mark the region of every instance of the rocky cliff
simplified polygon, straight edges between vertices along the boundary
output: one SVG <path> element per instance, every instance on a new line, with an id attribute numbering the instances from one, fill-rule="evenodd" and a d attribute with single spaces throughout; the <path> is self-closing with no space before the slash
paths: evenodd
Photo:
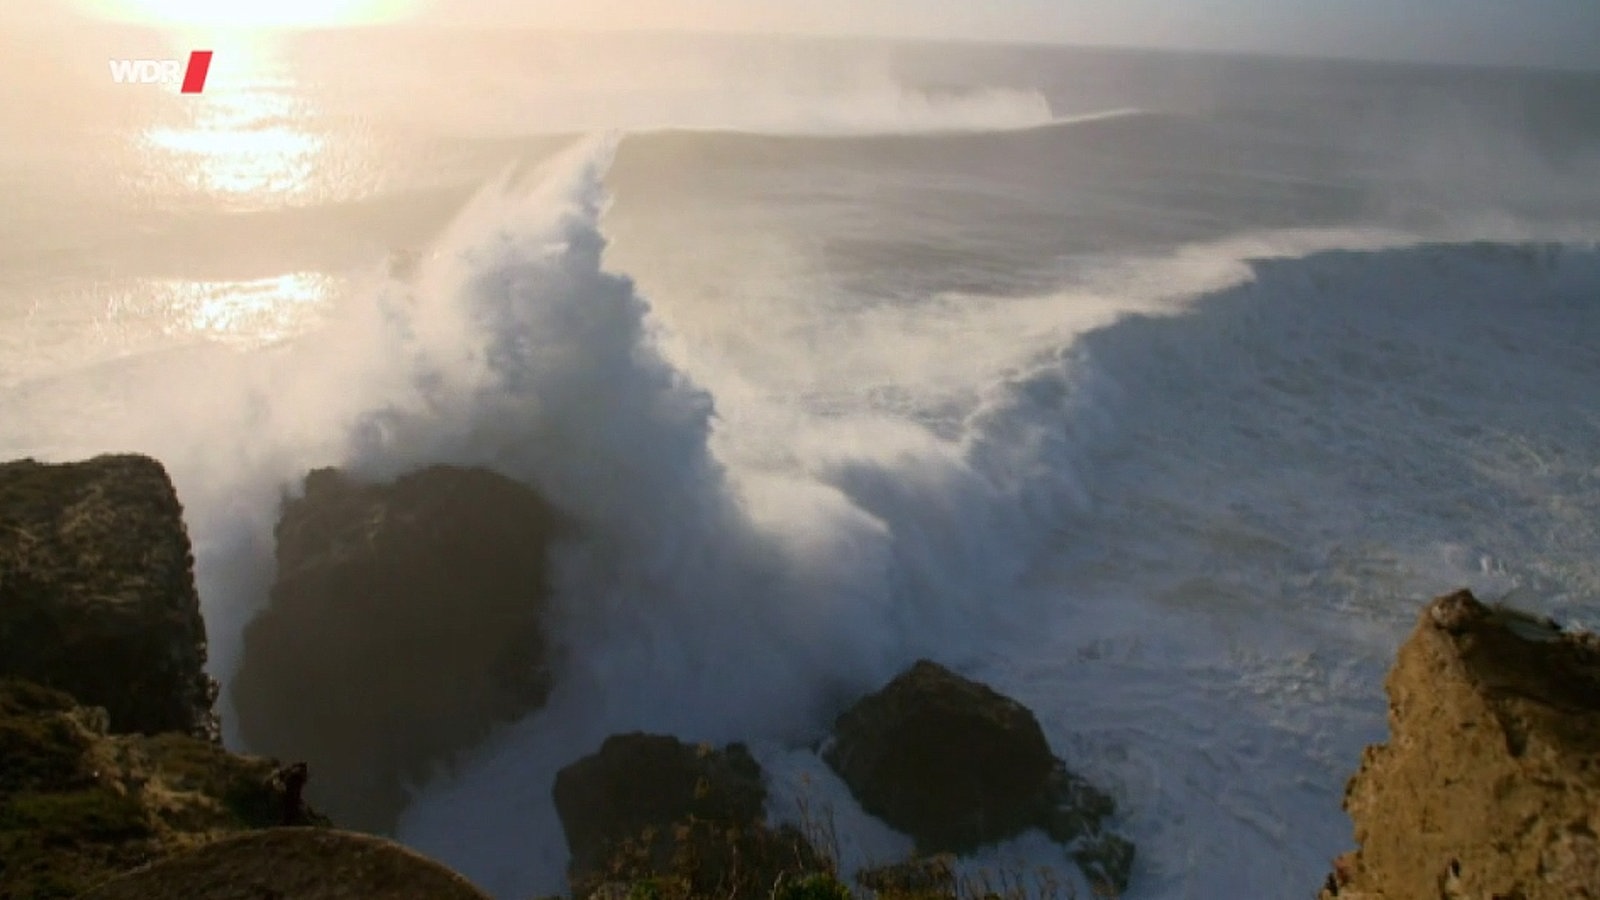
<path id="1" fill-rule="evenodd" d="M 285 504 L 276 533 L 278 570 L 269 605 L 245 630 L 243 660 L 231 689 L 243 737 L 252 750 L 304 759 L 318 775 L 309 796 L 338 822 L 366 831 L 389 832 L 406 801 L 405 784 L 424 781 L 434 767 L 481 740 L 495 724 L 514 719 L 542 705 L 550 688 L 547 642 L 543 622 L 548 547 L 568 525 L 533 489 L 486 470 L 434 466 L 383 484 L 368 484 L 327 468 L 308 475 L 303 495 Z"/>
<path id="2" fill-rule="evenodd" d="M 385 900 L 484 900 L 484 895 L 447 870 L 391 843 L 336 831 L 301 799 L 310 774 L 304 765 L 229 753 L 217 743 L 212 682 L 204 675 L 205 633 L 191 573 L 190 547 L 173 488 L 160 464 L 143 457 L 115 456 L 59 466 L 26 461 L 0 465 L 0 900 L 277 897 L 286 900 L 333 900 L 347 896 Z"/>
<path id="3" fill-rule="evenodd" d="M 1425 610 L 1388 677 L 1390 741 L 1368 749 L 1344 799 L 1360 850 L 1339 859 L 1322 896 L 1342 900 L 1581 900 L 1600 896 L 1600 637 L 1562 632 L 1555 624 L 1481 603 L 1465 591 L 1434 600 Z"/>
<path id="4" fill-rule="evenodd" d="M 206 638 L 192 575 L 192 557 L 179 503 L 162 465 L 146 457 L 106 456 L 79 463 L 52 466 L 28 460 L 0 464 L 0 663 L 6 674 L 65 691 L 82 703 L 106 709 L 112 732 L 183 732 L 215 740 L 217 730 L 212 708 L 216 686 L 205 674 Z"/>

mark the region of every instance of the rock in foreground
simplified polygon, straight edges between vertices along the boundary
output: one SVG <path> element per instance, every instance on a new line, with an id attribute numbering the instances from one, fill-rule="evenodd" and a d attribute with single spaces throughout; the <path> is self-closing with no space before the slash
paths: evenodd
<path id="1" fill-rule="evenodd" d="M 215 739 L 218 730 L 212 708 L 217 688 L 204 671 L 207 639 L 192 576 L 192 554 L 178 499 L 162 465 L 147 457 L 105 456 L 79 463 L 48 465 L 26 460 L 0 464 L 0 666 L 6 674 L 67 692 L 82 703 L 106 709 L 111 731 L 152 734 L 175 731 Z"/>
<path id="2" fill-rule="evenodd" d="M 561 517 L 531 488 L 486 470 L 435 466 L 380 486 L 358 482 L 333 470 L 320 470 L 307 477 L 304 496 L 287 503 L 276 531 L 278 571 L 269 606 L 245 631 L 243 660 L 232 689 L 242 735 L 252 749 L 306 760 L 317 775 L 309 796 L 343 826 L 389 833 L 406 801 L 405 783 L 425 780 L 434 766 L 480 741 L 493 726 L 541 707 L 550 689 L 548 649 L 541 619 L 547 587 L 547 548 L 566 527 Z"/>
<path id="3" fill-rule="evenodd" d="M 238 832 L 290 824 L 321 823 L 322 819 L 299 802 L 293 773 L 273 761 L 229 754 L 210 741 L 179 733 L 152 736 L 108 734 L 105 710 L 80 706 L 63 693 L 22 681 L 0 679 L 0 889 L 0 898 L 70 898 L 119 874 L 202 843 Z"/>
<path id="4" fill-rule="evenodd" d="M 1425 610 L 1388 678 L 1390 742 L 1366 750 L 1361 768 L 1346 790 L 1345 807 L 1354 821 L 1359 851 L 1340 859 L 1323 897 L 1375 900 L 1514 898 L 1521 900 L 1591 900 L 1600 893 L 1600 637 L 1563 633 L 1551 623 L 1482 604 L 1465 591 L 1434 600 Z"/>
<path id="5" fill-rule="evenodd" d="M 651 880 L 663 895 L 689 897 L 768 897 L 779 880 L 826 870 L 826 864 L 801 834 L 790 828 L 769 828 L 763 821 L 766 792 L 760 767 L 744 746 L 736 743 L 722 750 L 685 744 L 672 737 L 636 733 L 609 737 L 599 751 L 559 771 L 552 792 L 572 856 L 569 872 L 575 897 L 586 897 L 603 884 Z"/>
<path id="6" fill-rule="evenodd" d="M 823 757 L 848 785 L 865 810 L 914 838 L 920 853 L 965 853 L 1036 827 L 1067 846 L 1093 885 L 1118 893 L 1126 887 L 1133 860 L 1133 845 L 1104 829 L 1105 820 L 1115 811 L 1111 798 L 1065 768 L 1052 754 L 1034 714 L 1017 702 L 925 659 L 841 715 Z"/>
<path id="7" fill-rule="evenodd" d="M 487 896 L 455 873 L 394 843 L 374 837 L 324 829 L 287 828 L 255 833 L 212 843 L 115 880 L 84 896 L 81 900 L 150 900 L 154 898 L 182 898 L 186 900 L 463 900 L 488 900 Z"/>

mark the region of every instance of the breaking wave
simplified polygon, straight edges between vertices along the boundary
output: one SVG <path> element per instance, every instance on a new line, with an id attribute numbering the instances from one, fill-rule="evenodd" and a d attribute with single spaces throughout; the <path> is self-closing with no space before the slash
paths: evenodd
<path id="1" fill-rule="evenodd" d="M 610 131 L 637 133 L 678 130 L 826 136 L 1012 130 L 1048 125 L 1056 119 L 1048 99 L 1038 90 L 994 87 L 935 90 L 905 86 L 886 79 L 865 79 L 830 87 L 772 84 L 719 84 L 714 87 L 671 86 L 656 88 L 643 84 L 626 93 L 570 95 L 543 85 L 537 92 L 505 99 L 493 107 L 463 109 L 460 124 L 474 131 L 526 134 L 527 123 L 536 123 L 541 134 L 577 134 Z"/>
<path id="2" fill-rule="evenodd" d="M 705 741 L 753 740 L 776 771 L 791 771 L 840 705 L 924 654 L 983 674 L 1038 708 L 1052 740 L 1074 764 L 1117 786 L 1147 853 L 1135 885 L 1152 897 L 1208 890 L 1266 896 L 1315 879 L 1338 834 L 1320 831 L 1286 853 L 1281 837 L 1316 803 L 1318 821 L 1334 821 L 1337 787 L 1382 707 L 1352 688 L 1308 718 L 1272 687 L 1323 685 L 1338 665 L 1265 653 L 1302 627 L 1368 661 L 1388 651 L 1364 622 L 1404 619 L 1407 601 L 1464 580 L 1501 593 L 1531 586 L 1581 617 L 1600 585 L 1591 553 L 1600 516 L 1600 422 L 1584 409 L 1600 382 L 1588 335 L 1600 334 L 1600 250 L 1573 245 L 1348 246 L 1350 235 L 1310 236 L 1272 254 L 1268 245 L 1197 247 L 1175 257 L 1121 263 L 1055 295 L 961 303 L 938 323 L 877 317 L 865 338 L 923 360 L 972 360 L 967 380 L 936 399 L 915 397 L 920 371 L 906 374 L 911 416 L 877 409 L 719 408 L 708 378 L 663 350 L 669 327 L 627 278 L 604 266 L 604 179 L 616 144 L 586 140 L 535 171 L 509 173 L 478 193 L 405 281 L 379 276 L 321 327 L 287 344 L 243 354 L 203 346 L 174 349 L 13 399 L 14 421 L 54 423 L 6 442 L 68 453 L 110 445 L 148 450 L 169 463 L 186 504 L 218 674 L 236 667 L 240 634 L 272 579 L 271 530 L 280 493 L 313 466 L 338 465 L 381 478 L 433 461 L 488 466 L 534 485 L 583 523 L 583 537 L 557 558 L 556 635 L 566 654 L 550 706 L 499 735 L 457 771 L 420 790 L 402 835 L 504 897 L 559 890 L 566 855 L 548 792 L 555 771 L 618 730 L 647 729 Z M 1252 745 L 1292 748 L 1243 773 L 1227 750 L 1191 738 L 1231 715 Z M 1219 661 L 1201 635 L 1219 609 L 1245 610 L 1247 656 Z M 1001 114 L 911 108 L 910 123 L 1022 121 L 1040 111 L 1012 97 Z M 1262 688 L 1243 696 L 1224 685 L 1242 670 Z"/>

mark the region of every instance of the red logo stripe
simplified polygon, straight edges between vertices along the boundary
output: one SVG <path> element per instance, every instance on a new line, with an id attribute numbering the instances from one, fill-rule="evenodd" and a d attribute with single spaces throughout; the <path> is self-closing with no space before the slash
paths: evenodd
<path id="1" fill-rule="evenodd" d="M 191 52 L 182 87 L 181 92 L 187 94 L 197 94 L 203 92 L 213 54 L 211 50 L 199 50 Z"/>

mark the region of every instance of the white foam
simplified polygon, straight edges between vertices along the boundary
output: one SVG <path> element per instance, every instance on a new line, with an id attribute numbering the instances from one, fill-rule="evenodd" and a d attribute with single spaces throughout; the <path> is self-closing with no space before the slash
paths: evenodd
<path id="1" fill-rule="evenodd" d="M 341 302 L 325 326 L 287 344 L 247 353 L 190 346 L 10 396 L 2 443 L 59 458 L 110 447 L 151 451 L 170 464 L 186 506 L 218 673 L 234 668 L 240 629 L 265 598 L 278 493 L 312 466 L 339 464 L 379 477 L 432 461 L 491 465 L 537 485 L 582 521 L 586 537 L 559 558 L 558 637 L 571 651 L 548 709 L 506 729 L 452 775 L 426 786 L 403 823 L 404 837 L 506 897 L 559 890 L 567 854 L 548 796 L 553 773 L 616 730 L 648 729 L 713 741 L 752 739 L 778 776 L 819 769 L 802 745 L 822 734 L 828 716 L 920 654 L 957 664 L 1036 707 L 1057 751 L 1117 792 L 1143 850 L 1133 896 L 1274 896 L 1310 888 L 1346 836 L 1336 794 L 1365 741 L 1382 733 L 1378 680 L 1395 637 L 1422 596 L 1466 582 L 1493 594 L 1519 589 L 1550 610 L 1592 616 L 1600 510 L 1592 348 L 1600 257 L 1593 247 L 1404 247 L 1391 235 L 1280 234 L 1099 267 L 1060 291 L 1022 298 L 947 297 L 914 310 L 864 309 L 841 328 L 829 370 L 806 373 L 831 399 L 825 411 L 782 391 L 723 391 L 739 381 L 687 347 L 667 358 L 667 325 L 625 277 L 605 272 L 601 220 L 609 143 L 584 142 L 538 172 L 506 174 L 457 217 L 407 285 L 379 277 Z M 853 859 L 881 861 L 905 842 L 850 818 Z M 865 395 L 889 387 L 904 393 L 907 416 Z M 1047 857 L 1052 851 L 1027 837 L 1005 851 Z M 1370 249 L 1303 255 L 1321 246 Z"/>

